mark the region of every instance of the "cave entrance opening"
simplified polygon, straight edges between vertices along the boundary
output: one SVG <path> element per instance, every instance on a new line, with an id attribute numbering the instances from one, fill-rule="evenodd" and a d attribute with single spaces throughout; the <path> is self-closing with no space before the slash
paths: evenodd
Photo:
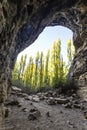
<path id="1" fill-rule="evenodd" d="M 13 85 L 15 85 L 19 87 L 24 87 L 25 85 L 25 88 L 37 91 L 37 90 L 42 89 L 48 87 L 46 88 L 52 87 L 56 87 L 60 84 L 65 82 L 67 74 L 71 65 L 74 53 L 73 42 L 73 32 L 69 29 L 65 27 L 61 26 L 48 26 L 50 27 L 46 27 L 43 31 L 38 37 L 36 41 L 28 47 L 18 55 L 16 63 L 13 71 L 12 76 Z"/>

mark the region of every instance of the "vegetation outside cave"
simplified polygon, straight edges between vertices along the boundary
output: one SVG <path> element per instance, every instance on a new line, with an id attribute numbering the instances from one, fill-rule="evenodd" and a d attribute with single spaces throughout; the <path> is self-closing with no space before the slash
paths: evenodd
<path id="1" fill-rule="evenodd" d="M 23 89 L 23 91 L 27 92 L 28 93 L 33 93 L 41 91 L 46 91 L 50 89 L 54 89 L 56 88 L 61 89 L 65 87 L 66 87 L 67 75 L 69 71 L 69 69 L 71 65 L 74 55 L 74 49 L 73 44 L 70 38 L 67 43 L 67 52 L 68 64 L 65 63 L 63 59 L 63 57 L 61 53 L 61 40 L 59 39 L 55 41 L 54 41 L 51 48 L 49 49 L 48 50 L 46 55 L 42 52 L 37 52 L 35 58 L 31 56 L 30 57 L 27 55 L 22 55 L 20 61 L 16 61 L 14 69 L 12 75 L 12 79 L 13 85 L 17 86 Z M 26 60 L 28 57 L 29 61 L 27 65 L 26 63 Z"/>

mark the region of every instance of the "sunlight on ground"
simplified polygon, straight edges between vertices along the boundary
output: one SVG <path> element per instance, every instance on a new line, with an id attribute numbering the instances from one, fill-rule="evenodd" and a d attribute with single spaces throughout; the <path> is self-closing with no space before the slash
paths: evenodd
<path id="1" fill-rule="evenodd" d="M 38 37 L 36 41 L 32 44 L 19 54 L 17 59 L 19 62 L 21 55 L 23 55 L 27 54 L 27 61 L 28 63 L 29 59 L 30 56 L 35 57 L 37 51 L 41 52 L 42 50 L 44 54 L 45 55 L 48 49 L 51 48 L 52 43 L 56 40 L 60 38 L 61 42 L 61 50 L 63 57 L 64 60 L 67 64 L 67 43 L 68 39 L 71 39 L 72 41 L 73 36 L 73 32 L 69 29 L 65 27 L 61 26 L 56 26 L 52 27 L 46 27 L 43 31 Z"/>

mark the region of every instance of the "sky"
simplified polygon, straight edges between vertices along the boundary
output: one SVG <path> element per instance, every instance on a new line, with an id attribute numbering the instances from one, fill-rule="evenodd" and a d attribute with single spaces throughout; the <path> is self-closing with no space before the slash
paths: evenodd
<path id="1" fill-rule="evenodd" d="M 51 48 L 53 42 L 58 39 L 60 38 L 61 42 L 61 52 L 63 56 L 64 61 L 67 63 L 67 42 L 70 37 L 71 41 L 73 38 L 73 32 L 69 29 L 65 27 L 61 26 L 49 26 L 51 27 L 46 27 L 43 31 L 38 37 L 36 41 L 28 47 L 18 55 L 17 60 L 20 60 L 21 55 L 23 55 L 27 54 L 27 57 L 30 57 L 30 56 L 35 57 L 37 51 L 41 52 L 42 50 L 45 55 L 47 51 L 47 50 Z M 29 58 L 26 60 L 28 61 Z"/>

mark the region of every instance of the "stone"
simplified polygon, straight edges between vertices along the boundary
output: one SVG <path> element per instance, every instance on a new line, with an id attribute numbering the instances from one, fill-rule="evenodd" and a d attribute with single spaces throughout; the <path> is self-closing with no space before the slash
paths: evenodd
<path id="1" fill-rule="evenodd" d="M 33 97 L 32 96 L 28 96 L 27 99 L 28 100 L 32 101 L 33 99 Z"/>
<path id="2" fill-rule="evenodd" d="M 38 95 L 37 96 L 41 97 L 42 95 L 42 93 L 40 92 L 36 94 Z"/>
<path id="3" fill-rule="evenodd" d="M 28 98 L 28 94 L 24 93 L 20 92 L 22 93 L 17 93 L 17 97 L 18 96 L 25 98 L 25 99 Z"/>
<path id="4" fill-rule="evenodd" d="M 60 113 L 62 114 L 63 112 L 61 109 Z"/>
<path id="5" fill-rule="evenodd" d="M 15 62 L 19 53 L 34 42 L 46 26 L 51 26 L 60 25 L 68 28 L 72 30 L 73 32 L 73 41 L 75 48 L 76 52 L 68 75 L 68 81 L 67 79 L 68 84 L 72 84 L 78 88 L 79 88 L 78 93 L 82 98 L 87 99 L 87 1 L 85 0 L 70 0 L 72 1 L 66 0 L 61 0 L 61 2 L 58 1 L 60 0 L 45 0 L 40 2 L 37 0 L 32 0 L 32 6 L 30 0 L 21 0 L 21 2 L 16 0 L 1 0 L 0 3 L 0 103 L 3 103 L 10 96 L 12 83 L 11 78 L 12 80 L 12 71 L 14 67 Z"/>
<path id="6" fill-rule="evenodd" d="M 28 112 L 29 110 L 25 107 L 23 108 L 22 109 L 23 112 Z"/>
<path id="7" fill-rule="evenodd" d="M 18 106 L 19 108 L 22 107 L 22 104 L 19 103 Z"/>
<path id="8" fill-rule="evenodd" d="M 47 101 L 48 105 L 56 105 L 57 103 L 55 99 L 51 97 L 51 99 L 50 97 Z"/>
<path id="9" fill-rule="evenodd" d="M 43 96 L 39 97 L 40 101 L 46 99 L 44 98 L 46 97 Z"/>
<path id="10" fill-rule="evenodd" d="M 74 106 L 73 104 L 74 108 L 80 109 L 81 108 L 81 104 L 74 104 Z"/>
<path id="11" fill-rule="evenodd" d="M 5 102 L 5 106 L 10 106 L 8 105 L 13 106 L 19 106 L 19 101 L 15 99 L 11 100 Z"/>
<path id="12" fill-rule="evenodd" d="M 37 117 L 32 113 L 30 113 L 28 117 L 28 120 L 37 120 Z"/>
<path id="13" fill-rule="evenodd" d="M 45 92 L 44 95 L 44 96 L 49 97 L 51 97 L 53 93 L 52 91 L 47 91 L 49 92 Z"/>
<path id="14" fill-rule="evenodd" d="M 48 111 L 46 114 L 47 117 L 50 117 L 50 113 Z"/>
<path id="15" fill-rule="evenodd" d="M 39 2 L 37 1 L 39 0 L 33 1 L 32 2 L 32 6 L 30 0 L 25 1 L 21 0 L 21 4 L 19 1 L 3 0 L 1 1 L 0 2 L 0 102 L 4 102 L 10 94 L 12 82 L 11 84 L 12 69 L 14 68 L 15 61 L 19 53 L 35 41 L 39 35 L 43 30 L 46 26 L 52 26 L 59 25 L 64 26 L 72 30 L 73 32 L 73 40 L 76 52 L 73 62 L 68 75 L 68 83 L 71 84 L 75 85 L 78 87 L 83 87 L 87 86 L 87 18 L 87 4 L 86 0 L 82 1 L 82 0 L 71 1 L 67 0 L 61 0 L 60 5 L 58 0 L 50 1 L 52 0 L 46 0 Z M 87 87 L 84 89 L 87 90 Z M 87 94 L 83 95 L 86 96 L 86 95 Z"/>
<path id="16" fill-rule="evenodd" d="M 76 128 L 76 126 L 74 126 L 73 122 L 72 122 L 68 120 L 67 121 L 68 125 L 72 128 Z"/>
<path id="17" fill-rule="evenodd" d="M 37 95 L 33 97 L 32 100 L 32 101 L 36 102 L 40 102 L 40 99 Z"/>
<path id="18" fill-rule="evenodd" d="M 31 109 L 28 117 L 28 120 L 37 120 L 41 115 L 40 111 L 36 109 Z"/>
<path id="19" fill-rule="evenodd" d="M 35 108 L 34 108 L 30 109 L 30 111 L 31 113 L 37 111 L 37 109 Z"/>
<path id="20" fill-rule="evenodd" d="M 84 116 L 86 120 L 87 118 L 87 111 L 84 111 Z"/>
<path id="21" fill-rule="evenodd" d="M 72 103 L 69 102 L 69 103 L 62 105 L 66 108 L 67 108 L 71 109 L 72 107 Z"/>
<path id="22" fill-rule="evenodd" d="M 11 109 L 7 107 L 4 107 L 5 113 L 4 112 L 4 117 L 7 118 L 8 117 L 10 112 L 11 112 Z"/>
<path id="23" fill-rule="evenodd" d="M 52 96 L 55 97 L 57 97 L 57 92 L 53 92 Z"/>
<path id="24" fill-rule="evenodd" d="M 76 104 L 80 104 L 80 101 L 78 100 L 74 100 L 73 103 Z"/>
<path id="25" fill-rule="evenodd" d="M 67 99 L 59 98 L 55 98 L 55 101 L 59 104 L 65 104 L 69 102 L 69 100 Z"/>
<path id="26" fill-rule="evenodd" d="M 73 92 L 72 97 L 77 99 L 78 97 L 78 95 L 74 93 Z"/>
<path id="27" fill-rule="evenodd" d="M 19 92 L 23 91 L 19 88 L 15 86 L 12 86 L 12 91 Z"/>

